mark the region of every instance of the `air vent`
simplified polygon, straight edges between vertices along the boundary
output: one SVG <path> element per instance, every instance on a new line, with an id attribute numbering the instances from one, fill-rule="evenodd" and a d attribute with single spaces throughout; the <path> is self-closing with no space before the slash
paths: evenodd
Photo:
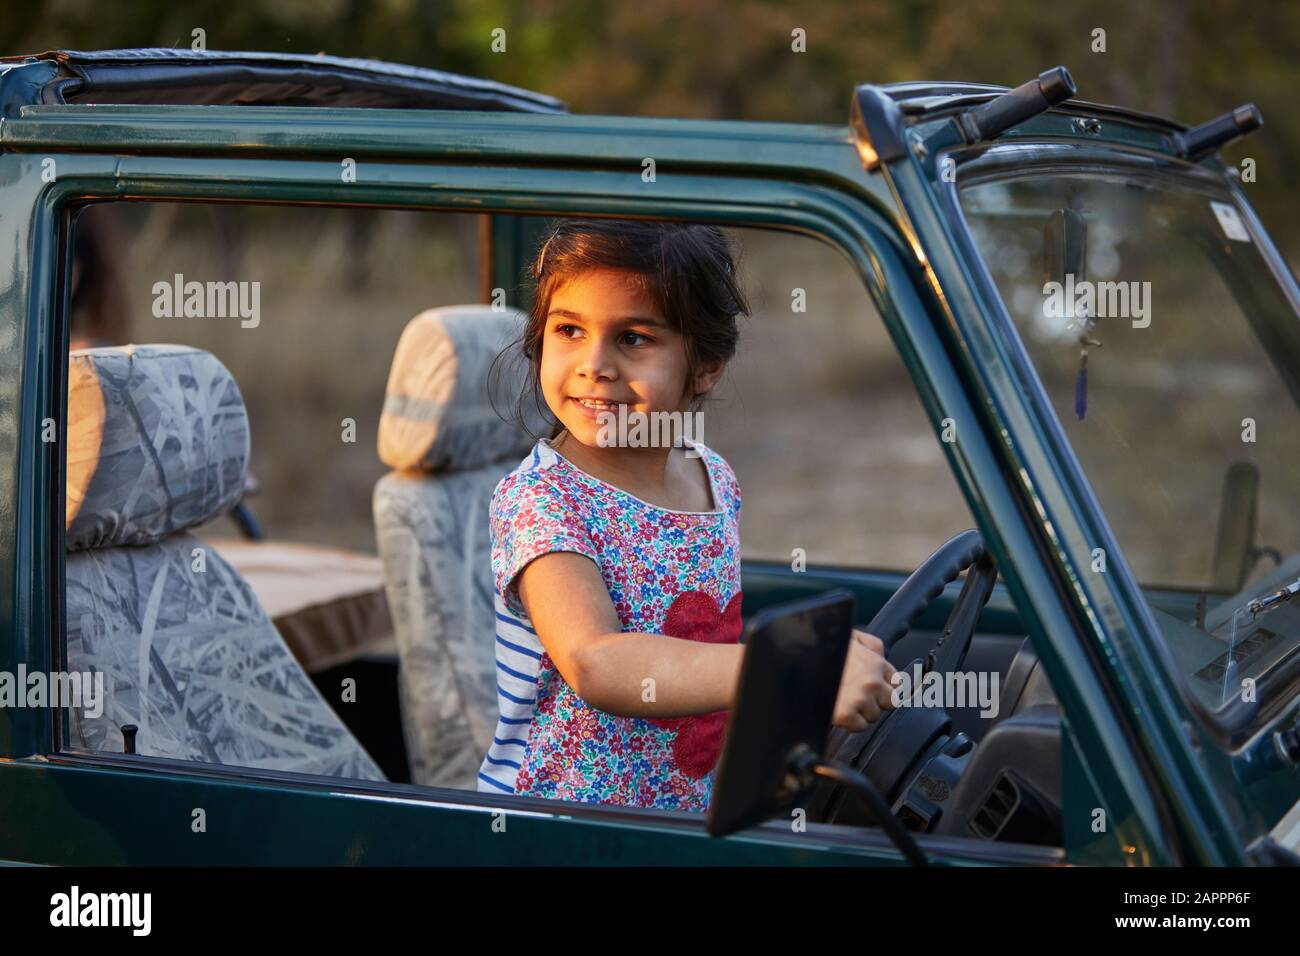
<path id="1" fill-rule="evenodd" d="M 1005 771 L 1000 774 L 978 809 L 969 820 L 969 828 L 982 839 L 1056 846 L 1060 845 L 1061 825 L 1059 809 L 1010 772 Z"/>
<path id="2" fill-rule="evenodd" d="M 999 776 L 988 794 L 970 821 L 970 828 L 984 840 L 994 840 L 1001 832 L 1020 802 L 1020 790 L 1010 776 L 1004 773 Z"/>

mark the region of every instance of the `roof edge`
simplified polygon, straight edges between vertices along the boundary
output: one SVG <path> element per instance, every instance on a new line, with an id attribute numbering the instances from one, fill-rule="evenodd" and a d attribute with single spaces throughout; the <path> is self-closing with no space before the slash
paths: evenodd
<path id="1" fill-rule="evenodd" d="M 280 105 L 483 110 L 554 113 L 568 112 L 564 103 L 554 97 L 492 80 L 378 60 L 337 57 L 322 53 L 310 54 L 156 48 L 95 51 L 55 50 L 35 54 L 0 58 L 0 66 L 56 65 L 58 75 L 42 84 L 38 103 L 132 103 L 144 105 Z"/>

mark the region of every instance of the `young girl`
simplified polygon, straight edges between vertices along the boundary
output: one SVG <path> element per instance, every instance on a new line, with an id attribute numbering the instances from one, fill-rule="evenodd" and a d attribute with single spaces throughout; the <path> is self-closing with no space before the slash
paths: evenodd
<path id="1" fill-rule="evenodd" d="M 723 458 L 697 440 L 683 439 L 684 448 L 611 440 L 606 413 L 690 412 L 716 384 L 737 347 L 736 315 L 748 313 L 724 234 L 712 226 L 612 220 L 567 220 L 556 225 L 533 266 L 536 297 L 519 346 L 530 363 L 533 399 L 539 392 L 558 424 L 493 491 L 490 520 L 497 626 L 498 727 L 479 773 L 478 789 L 570 800 L 705 811 L 741 664 L 741 561 L 738 526 L 741 497 L 735 474 Z M 835 724 L 860 731 L 890 704 L 892 670 L 876 637 L 855 630 L 836 703 Z"/>

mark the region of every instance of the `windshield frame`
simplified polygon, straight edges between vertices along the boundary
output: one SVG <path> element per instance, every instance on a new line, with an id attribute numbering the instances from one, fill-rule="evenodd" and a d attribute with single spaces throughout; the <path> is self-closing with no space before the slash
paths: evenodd
<path id="1" fill-rule="evenodd" d="M 1114 540 L 1108 517 L 1051 404 L 1045 385 L 977 244 L 961 203 L 961 190 L 973 184 L 1039 179 L 1046 176 L 1087 174 L 1147 177 L 1175 189 L 1179 180 L 1193 188 L 1228 197 L 1239 213 L 1275 284 L 1300 322 L 1300 286 L 1234 179 L 1221 163 L 1216 167 L 1190 163 L 1154 151 L 1111 145 L 1019 139 L 1015 141 L 949 149 L 934 158 L 939 169 L 943 160 L 951 159 L 953 174 L 930 180 L 951 226 L 955 243 L 973 268 L 975 284 L 986 298 L 1000 332 L 1014 349 L 1023 379 L 1047 414 L 1091 504 Z M 1221 749 L 1231 753 L 1246 749 L 1300 703 L 1300 648 L 1269 669 L 1257 685 L 1257 701 L 1247 703 L 1234 694 L 1224 706 L 1211 710 L 1186 683 L 1152 611 L 1153 592 L 1166 589 L 1159 585 L 1143 586 L 1131 569 L 1116 541 L 1116 555 L 1108 554 L 1108 573 L 1120 575 L 1140 599 L 1135 605 L 1144 625 L 1141 643 L 1154 652 L 1186 709 L 1192 712 Z M 1300 407 L 1300 371 L 1279 365 L 1278 370 Z M 1247 309 L 1242 308 L 1257 336 L 1260 330 Z M 1276 366 L 1281 358 L 1274 350 L 1265 349 Z"/>

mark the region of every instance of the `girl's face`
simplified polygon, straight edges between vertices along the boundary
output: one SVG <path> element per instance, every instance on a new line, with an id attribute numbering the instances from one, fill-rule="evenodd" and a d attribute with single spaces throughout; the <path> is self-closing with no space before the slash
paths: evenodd
<path id="1" fill-rule="evenodd" d="M 707 392 L 721 375 L 725 362 L 697 374 L 694 384 L 687 381 L 687 361 L 683 337 L 670 327 L 638 284 L 636 275 L 623 270 L 596 268 L 564 281 L 552 294 L 542 344 L 540 379 L 545 402 L 564 427 L 583 445 L 597 448 L 601 408 L 584 406 L 579 399 L 601 400 L 610 403 L 606 410 L 617 414 L 619 404 L 627 405 L 627 412 L 686 412 L 693 394 Z"/>

